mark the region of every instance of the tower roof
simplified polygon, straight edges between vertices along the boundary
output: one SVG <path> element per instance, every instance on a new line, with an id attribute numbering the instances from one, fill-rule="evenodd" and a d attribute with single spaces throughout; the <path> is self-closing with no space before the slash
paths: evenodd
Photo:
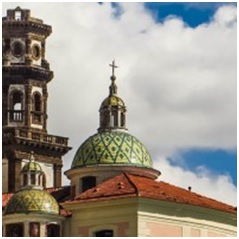
<path id="1" fill-rule="evenodd" d="M 43 190 L 35 189 L 31 189 L 27 190 L 21 190 L 12 196 L 11 198 L 6 206 L 4 214 L 19 213 L 40 213 L 53 214 L 58 215 L 59 213 L 59 206 L 56 200 L 48 193 Z"/>
<path id="2" fill-rule="evenodd" d="M 117 87 L 116 83 L 115 68 L 119 67 L 115 65 L 115 61 L 113 61 L 110 65 L 112 68 L 112 74 L 110 78 L 111 82 L 111 84 L 109 88 L 109 93 L 108 97 L 105 98 L 102 103 L 99 110 L 100 114 L 100 126 L 98 130 L 99 132 L 113 130 L 127 130 L 126 125 L 126 106 L 123 100 L 123 99 L 118 96 Z"/>

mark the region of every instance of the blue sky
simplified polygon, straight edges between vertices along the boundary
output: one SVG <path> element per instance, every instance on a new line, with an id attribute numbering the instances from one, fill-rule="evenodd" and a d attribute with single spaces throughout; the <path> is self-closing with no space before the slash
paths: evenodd
<path id="1" fill-rule="evenodd" d="M 69 137 L 69 143 L 73 148 L 64 158 L 63 172 L 69 169 L 76 150 L 89 136 L 95 133 L 98 126 L 98 110 L 101 103 L 108 93 L 110 69 L 108 64 L 115 58 L 118 67 L 116 72 L 118 91 L 127 106 L 127 126 L 130 133 L 138 138 L 150 150 L 155 166 L 162 174 L 159 179 L 184 188 L 191 186 L 195 192 L 235 205 L 236 201 L 237 170 L 236 137 L 236 71 L 237 67 L 236 42 L 236 3 L 154 3 L 87 3 L 72 3 L 60 2 L 54 3 L 26 2 L 22 3 L 4 2 L 1 14 L 6 15 L 6 9 L 20 6 L 31 10 L 33 16 L 52 26 L 53 32 L 46 42 L 47 49 L 46 56 L 54 73 L 54 80 L 49 84 L 48 133 Z M 68 180 L 63 176 L 63 184 L 69 184 Z"/>
<path id="2" fill-rule="evenodd" d="M 190 149 L 185 152 L 183 151 L 181 155 L 185 162 L 177 162 L 177 160 L 170 159 L 171 165 L 179 165 L 184 168 L 190 170 L 195 171 L 199 167 L 203 165 L 207 167 L 211 172 L 218 174 L 228 174 L 232 179 L 234 185 L 237 185 L 237 154 L 236 150 L 232 150 L 228 151 L 220 149 Z M 231 4 L 236 5 L 236 3 L 207 3 L 209 2 L 203 3 L 154 3 L 145 3 L 145 5 L 148 9 L 154 13 L 155 17 L 159 22 L 163 21 L 170 16 L 174 15 L 180 18 L 191 27 L 196 27 L 201 24 L 209 22 L 217 9 L 222 5 Z"/>
<path id="3" fill-rule="evenodd" d="M 195 2 L 187 3 L 188 2 L 183 3 L 177 2 L 175 3 L 171 2 L 148 2 L 144 4 L 150 11 L 154 12 L 155 16 L 158 21 L 164 21 L 168 16 L 173 15 L 177 16 L 183 19 L 189 26 L 194 27 L 198 26 L 200 24 L 209 22 L 217 9 L 222 6 L 225 5 L 230 4 L 236 5 L 236 3 L 213 2 L 204 2 L 199 3 Z"/>
<path id="4" fill-rule="evenodd" d="M 177 166 L 178 165 L 188 170 L 196 171 L 198 167 L 204 166 L 208 168 L 212 173 L 219 174 L 226 174 L 231 176 L 234 185 L 237 185 L 237 150 L 225 150 L 218 148 L 217 149 L 209 148 L 202 149 L 198 148 L 199 149 L 189 149 L 185 151 L 181 152 L 181 156 L 184 162 L 175 160 L 173 158 L 169 158 L 170 163 Z M 150 2 L 145 3 L 145 7 L 152 12 L 157 22 L 162 22 L 173 15 L 179 18 L 183 19 L 183 21 L 191 27 L 194 28 L 201 24 L 208 23 L 212 18 L 218 8 L 224 5 L 232 5 L 236 6 L 238 3 L 213 2 L 195 3 L 197 2 L 189 3 L 182 3 L 178 2 L 176 3 Z"/>

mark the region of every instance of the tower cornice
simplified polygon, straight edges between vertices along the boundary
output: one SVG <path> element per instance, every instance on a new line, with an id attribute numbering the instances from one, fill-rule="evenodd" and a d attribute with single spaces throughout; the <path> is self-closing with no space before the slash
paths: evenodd
<path id="1" fill-rule="evenodd" d="M 27 35 L 29 32 L 44 36 L 45 38 L 49 36 L 52 32 L 52 27 L 48 25 L 42 23 L 31 21 L 33 20 L 27 21 L 17 21 L 13 20 L 11 21 L 7 21 L 7 18 L 3 18 L 2 21 L 2 26 L 3 34 L 6 36 L 10 35 L 12 30 L 17 37 L 18 33 L 22 38 L 23 35 Z"/>
<path id="2" fill-rule="evenodd" d="M 12 66 L 3 66 L 2 69 L 2 74 L 4 75 L 8 75 L 12 76 L 16 75 L 21 75 L 21 77 L 23 77 L 31 79 L 36 79 L 38 80 L 50 82 L 53 78 L 54 75 L 52 71 L 45 69 L 46 68 L 37 67 L 22 65 L 18 64 L 20 65 Z"/>

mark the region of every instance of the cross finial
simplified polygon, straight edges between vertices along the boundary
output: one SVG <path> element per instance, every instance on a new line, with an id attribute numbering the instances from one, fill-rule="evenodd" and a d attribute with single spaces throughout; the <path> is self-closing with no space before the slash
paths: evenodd
<path id="1" fill-rule="evenodd" d="M 115 65 L 115 60 L 114 60 L 111 62 L 113 63 L 108 66 L 112 67 L 112 76 L 115 76 L 114 73 L 115 68 L 117 68 L 119 67 Z"/>

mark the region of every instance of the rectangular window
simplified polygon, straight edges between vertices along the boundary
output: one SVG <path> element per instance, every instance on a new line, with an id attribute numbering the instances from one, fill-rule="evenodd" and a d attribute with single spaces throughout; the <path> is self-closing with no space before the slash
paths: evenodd
<path id="1" fill-rule="evenodd" d="M 60 226 L 56 224 L 48 224 L 47 227 L 47 235 L 45 236 L 50 237 L 60 237 Z"/>
<path id="2" fill-rule="evenodd" d="M 29 236 L 32 237 L 40 237 L 40 223 L 36 222 L 32 222 L 30 223 L 29 232 Z"/>
<path id="3" fill-rule="evenodd" d="M 31 185 L 35 185 L 36 183 L 36 179 L 35 181 L 36 177 L 35 179 L 35 174 L 31 174 L 30 176 L 31 180 Z"/>
<path id="4" fill-rule="evenodd" d="M 113 234 L 113 230 L 103 230 L 95 232 L 95 237 L 113 237 L 114 235 Z"/>
<path id="5" fill-rule="evenodd" d="M 96 177 L 92 176 L 87 176 L 89 177 L 84 177 L 80 180 L 82 180 L 82 192 L 86 191 L 87 190 L 96 186 Z"/>
<path id="6" fill-rule="evenodd" d="M 6 237 L 24 237 L 24 224 L 22 223 L 16 223 L 14 224 L 10 224 L 6 225 Z"/>

